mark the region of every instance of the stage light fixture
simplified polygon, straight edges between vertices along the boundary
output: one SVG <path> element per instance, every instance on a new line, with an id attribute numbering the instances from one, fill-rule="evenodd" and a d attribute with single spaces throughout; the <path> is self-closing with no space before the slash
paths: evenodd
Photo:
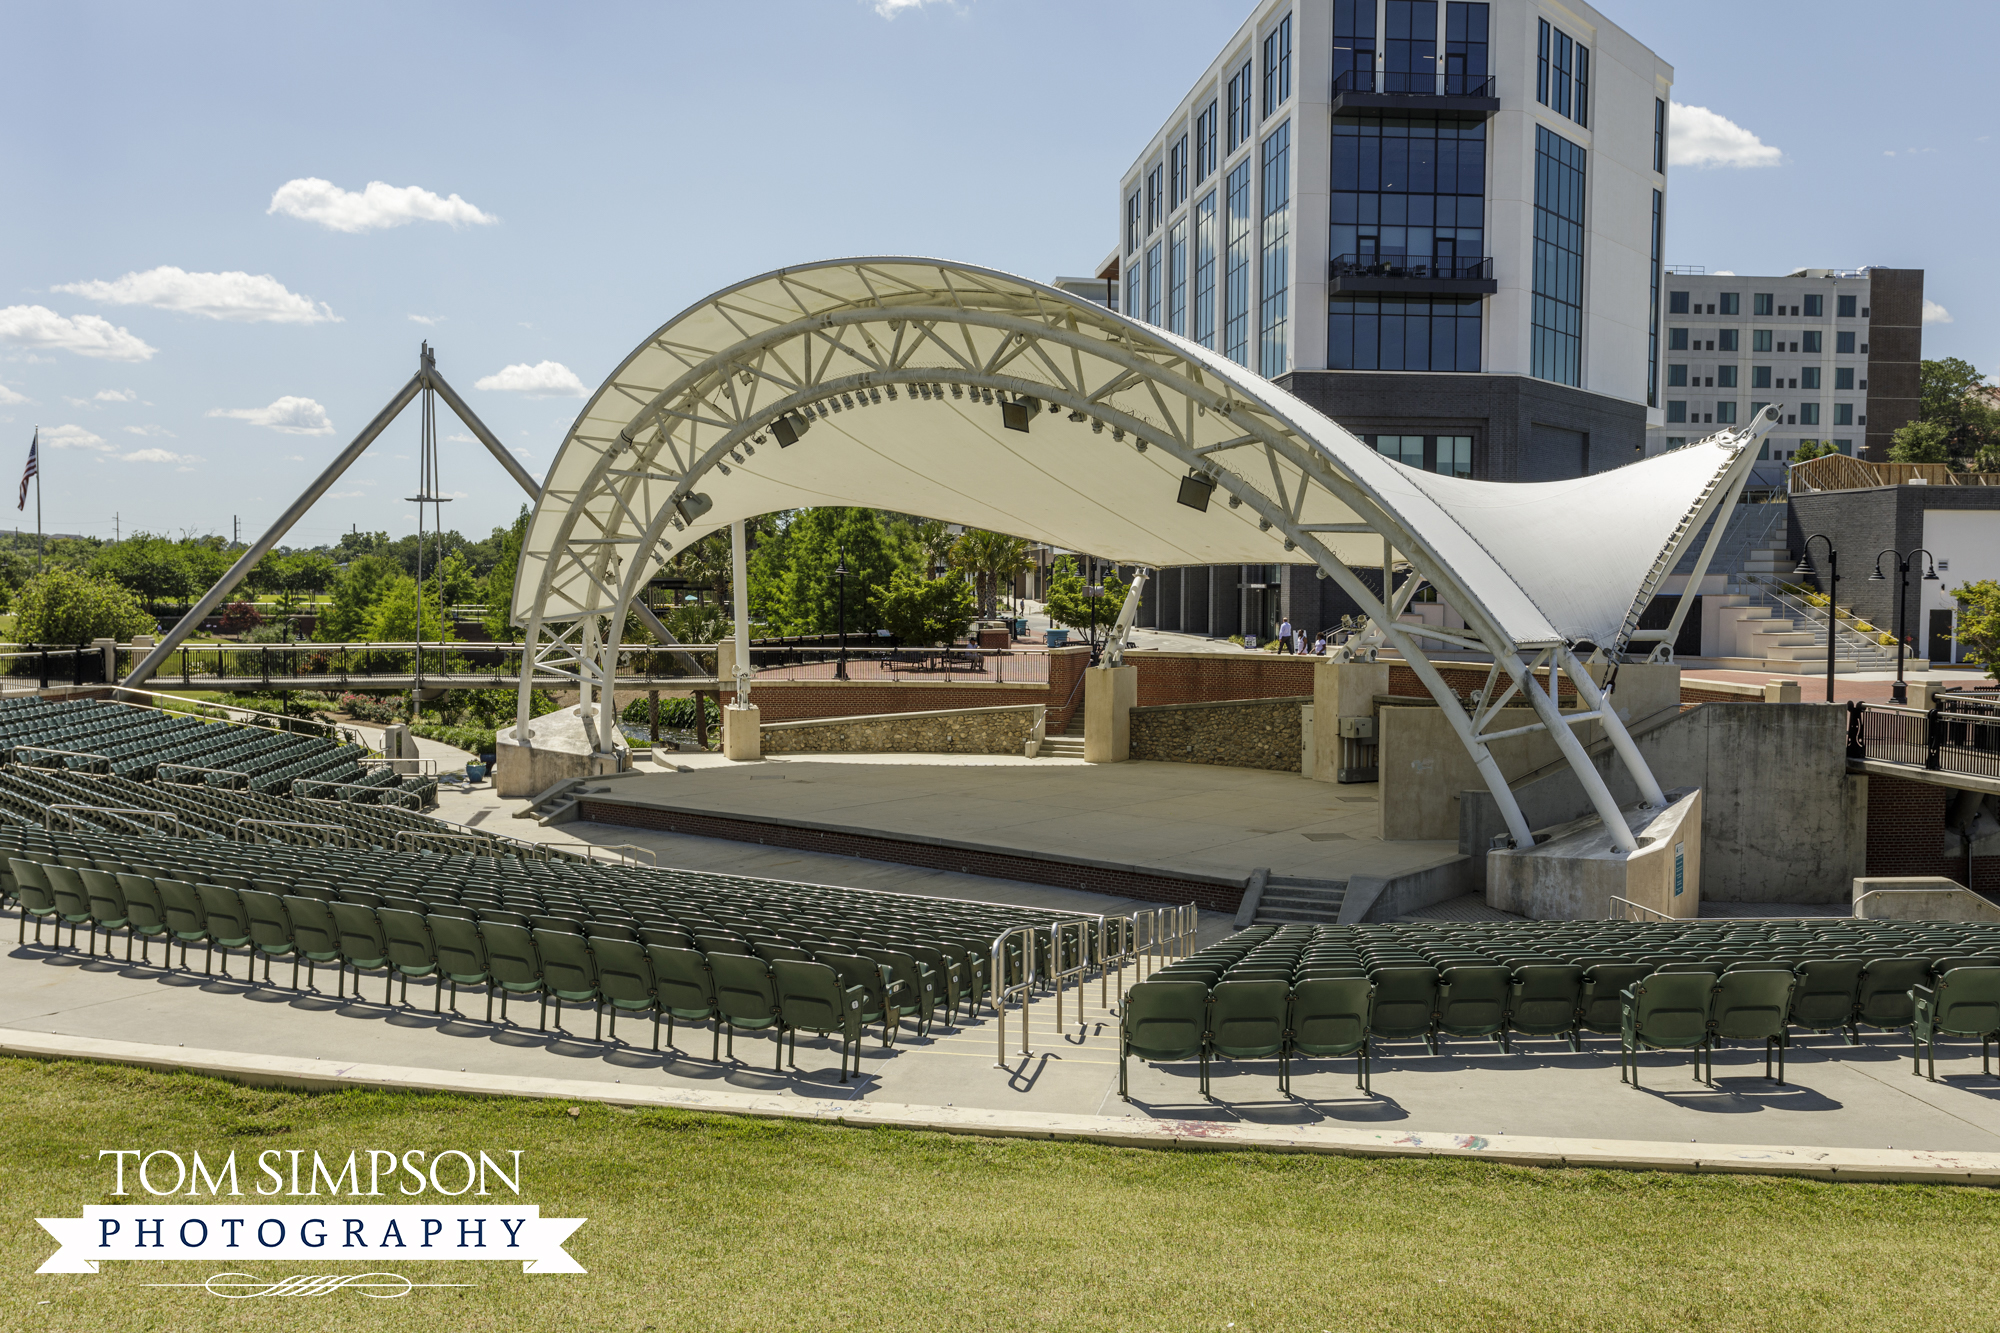
<path id="1" fill-rule="evenodd" d="M 1191 471 L 1188 475 L 1181 479 L 1177 496 L 1177 503 L 1202 512 L 1206 512 L 1217 483 L 1213 476 L 1199 471 Z"/>
<path id="2" fill-rule="evenodd" d="M 797 442 L 809 428 L 809 423 L 803 418 L 787 413 L 772 423 L 771 432 L 776 439 L 781 449 L 789 447 Z"/>

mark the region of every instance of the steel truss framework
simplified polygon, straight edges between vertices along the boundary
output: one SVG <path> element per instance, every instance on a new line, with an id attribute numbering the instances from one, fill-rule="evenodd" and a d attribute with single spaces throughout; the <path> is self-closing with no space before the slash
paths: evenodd
<path id="1" fill-rule="evenodd" d="M 634 351 L 580 413 L 544 482 L 518 572 L 513 616 L 535 648 L 534 670 L 576 680 L 606 750 L 615 744 L 615 679 L 626 615 L 662 561 L 731 521 L 806 504 L 869 504 L 1003 530 L 1138 565 L 1312 561 L 1372 618 L 1369 639 L 1397 649 L 1449 718 L 1520 845 L 1532 836 L 1489 745 L 1506 737 L 1546 729 L 1613 834 L 1630 851 L 1636 843 L 1572 727 L 1598 721 L 1648 804 L 1663 802 L 1661 790 L 1578 652 L 1614 662 L 1641 640 L 1668 656 L 1674 631 L 1637 631 L 1640 614 L 1707 521 L 1717 519 L 1688 585 L 1696 588 L 1773 413 L 1633 469 L 1649 468 L 1642 491 L 1589 478 L 1569 489 L 1441 481 L 1388 461 L 1283 389 L 1199 346 L 1030 281 L 982 269 L 917 259 L 867 259 L 782 270 L 723 291 L 680 314 Z M 1465 630 L 1421 626 L 1422 636 L 1492 657 L 1488 685 L 1469 714 L 1399 615 L 1424 584 L 1463 616 Z M 1527 549 L 1576 542 L 1570 557 L 1626 570 L 1610 595 L 1599 577 L 1590 601 L 1550 583 L 1503 538 Z M 1544 507 L 1511 538 L 1478 509 L 1503 491 Z M 1385 606 L 1354 571 L 1394 558 L 1415 571 Z M 1198 514 L 1173 502 L 1181 477 L 1212 483 L 1216 504 Z M 1600 514 L 1593 498 L 1652 495 L 1643 514 Z M 1532 725 L 1491 731 L 1500 709 L 1518 698 L 1535 711 Z M 1569 675 L 1585 706 L 1565 715 L 1555 703 L 1559 675 Z M 522 684 L 516 727 L 530 735 L 528 685 Z M 1619 552 L 1589 550 L 1594 534 L 1618 534 Z M 1118 617 L 1129 625 L 1137 591 Z"/>

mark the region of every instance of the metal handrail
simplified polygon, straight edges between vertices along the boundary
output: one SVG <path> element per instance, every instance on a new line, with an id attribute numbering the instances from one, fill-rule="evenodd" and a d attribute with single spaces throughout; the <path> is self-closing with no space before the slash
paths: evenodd
<path id="1" fill-rule="evenodd" d="M 998 1047 L 996 1067 L 1007 1070 L 1006 1006 L 1010 997 L 1018 994 L 1021 1001 L 1021 1056 L 1031 1055 L 1029 1031 L 1029 1004 L 1035 980 L 1035 940 L 1042 928 L 1036 924 L 1009 929 L 995 938 L 991 955 L 992 999 L 995 1010 Z M 1021 937 L 1021 980 L 1012 986 L 1007 983 L 1006 948 L 1008 941 Z"/>
<path id="2" fill-rule="evenodd" d="M 297 830 L 308 830 L 339 835 L 339 846 L 352 849 L 355 845 L 354 830 L 345 825 L 249 818 L 235 820 L 235 828 L 262 838 L 264 829 Z M 323 847 L 329 845 L 329 839 L 322 838 L 316 845 Z M 242 838 L 233 836 L 233 840 L 242 842 Z"/>
<path id="3" fill-rule="evenodd" d="M 77 803 L 58 803 L 45 807 L 45 829 L 54 830 L 54 815 L 63 811 L 66 822 L 73 826 L 76 820 L 67 812 L 78 812 L 143 817 L 153 822 L 155 827 L 171 833 L 185 834 L 185 826 L 179 818 L 167 812 L 142 808 L 101 806 Z"/>
<path id="4" fill-rule="evenodd" d="M 1455 257 L 1450 261 L 1442 261 L 1435 257 L 1354 254 L 1339 255 L 1330 261 L 1330 275 L 1335 276 L 1375 276 L 1418 279 L 1481 280 L 1493 278 L 1493 259 L 1489 257 Z"/>
<path id="5" fill-rule="evenodd" d="M 10 761 L 20 763 L 20 754 L 27 753 L 85 758 L 105 764 L 107 773 L 113 761 L 107 756 L 89 752 L 78 752 L 55 748 L 29 745 L 10 746 L 8 753 Z M 34 765 L 23 765 L 30 767 Z"/>
<path id="6" fill-rule="evenodd" d="M 1813 606 L 1797 595 L 1788 592 L 1784 581 L 1769 575 L 1741 570 L 1736 577 L 1759 589 L 1785 610 L 1816 629 L 1827 617 L 1827 610 Z M 1878 661 L 1894 657 L 1893 648 L 1881 644 L 1854 626 L 1862 622 L 1861 616 L 1850 608 L 1843 613 L 1835 604 L 1831 620 L 1840 634 L 1853 641 L 1850 647 L 1860 650 L 1847 654 L 1858 659 L 1864 657 Z"/>
<path id="7" fill-rule="evenodd" d="M 1136 962 L 1137 956 L 1133 946 L 1136 936 L 1135 924 L 1131 916 L 1099 917 L 1099 960 L 1101 985 L 1100 1006 L 1108 1012 L 1112 1011 L 1110 978 L 1115 963 L 1119 978 L 1117 993 L 1121 999 L 1119 1009 L 1122 1013 L 1122 974 L 1127 961 Z"/>
<path id="8" fill-rule="evenodd" d="M 369 786 L 355 783 L 335 783 L 317 779 L 303 778 L 294 780 L 295 786 L 301 783 L 314 788 L 334 791 L 349 790 L 363 790 L 376 792 L 382 795 L 408 799 L 413 804 L 398 807 L 421 813 L 423 801 L 416 793 L 390 787 Z M 322 800 L 351 805 L 360 803 L 322 796 L 298 796 L 302 800 Z"/>
<path id="9" fill-rule="evenodd" d="M 234 770 L 222 770 L 183 764 L 164 763 L 155 767 L 155 781 L 171 781 L 166 776 L 168 770 L 193 773 L 219 775 L 241 780 L 246 788 L 250 780 L 249 774 Z"/>
<path id="10" fill-rule="evenodd" d="M 1055 1024 L 1058 1034 L 1063 1030 L 1063 991 L 1065 982 L 1074 977 L 1077 990 L 1077 1009 L 1080 1029 L 1086 1026 L 1083 1019 L 1085 982 L 1091 966 L 1091 934 L 1087 929 L 1091 923 L 1090 918 L 1074 918 L 1050 922 L 1045 928 L 1048 932 L 1050 971 L 1047 980 L 1053 985 L 1056 1008 Z M 1064 943 L 1073 945 L 1075 958 L 1073 966 L 1064 966 Z M 1098 917 L 1100 932 L 1102 919 Z"/>
<path id="11" fill-rule="evenodd" d="M 1678 920 L 1671 915 L 1617 895 L 1610 895 L 1610 902 L 1625 909 L 1619 916 L 1610 918 L 1616 920 L 1656 920 L 1666 922 Z"/>
<path id="12" fill-rule="evenodd" d="M 411 840 L 408 850 L 420 851 L 425 849 L 421 844 L 440 840 L 455 844 L 468 842 L 497 849 L 499 844 L 493 836 L 477 832 L 458 833 L 442 831 L 434 832 L 423 830 L 397 830 L 392 837 L 392 850 L 405 851 L 405 839 Z"/>

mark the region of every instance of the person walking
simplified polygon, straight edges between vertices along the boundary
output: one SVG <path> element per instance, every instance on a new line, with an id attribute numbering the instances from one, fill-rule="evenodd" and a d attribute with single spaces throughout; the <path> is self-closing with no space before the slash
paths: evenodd
<path id="1" fill-rule="evenodd" d="M 1287 617 L 1282 622 L 1278 630 L 1279 646 L 1279 652 L 1288 654 L 1293 652 L 1292 636 L 1293 632 L 1290 621 Z"/>

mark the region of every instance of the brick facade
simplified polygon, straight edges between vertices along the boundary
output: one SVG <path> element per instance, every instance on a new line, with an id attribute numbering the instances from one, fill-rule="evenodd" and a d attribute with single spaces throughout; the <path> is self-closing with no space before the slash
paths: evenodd
<path id="1" fill-rule="evenodd" d="M 597 801 L 583 801 L 578 815 L 586 821 L 871 859 L 926 868 L 1061 887 L 1167 904 L 1197 902 L 1205 910 L 1234 912 L 1240 903 L 1243 887 L 1034 857 L 850 832 L 803 828 L 791 825 Z"/>
<path id="2" fill-rule="evenodd" d="M 1318 658 L 1279 654 L 1191 653 L 1130 652 L 1124 660 L 1137 670 L 1137 707 L 1249 699 L 1310 696 L 1313 692 L 1313 674 Z"/>
<path id="3" fill-rule="evenodd" d="M 1964 876 L 1964 858 L 1943 855 L 1945 820 L 1953 792 L 1941 787 L 1898 777 L 1872 773 L 1868 779 L 1867 841 L 1866 872 L 1868 876 L 1923 876 L 1942 875 L 1961 881 Z"/>

